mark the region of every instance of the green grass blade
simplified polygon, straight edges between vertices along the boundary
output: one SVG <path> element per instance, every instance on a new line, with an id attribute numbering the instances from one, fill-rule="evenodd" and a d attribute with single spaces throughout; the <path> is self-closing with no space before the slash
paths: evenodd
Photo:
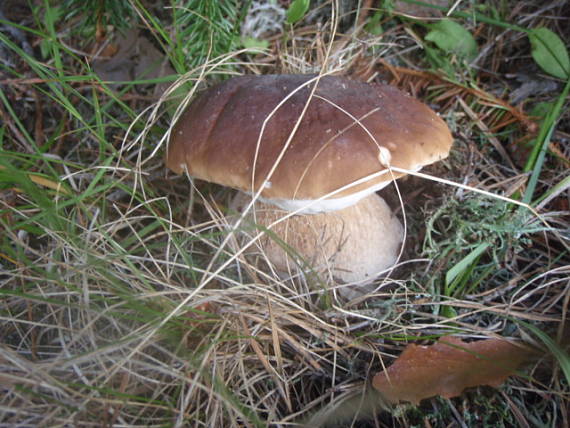
<path id="1" fill-rule="evenodd" d="M 455 279 L 461 274 L 468 269 L 475 260 L 482 255 L 485 250 L 489 247 L 490 243 L 482 243 L 472 250 L 471 253 L 466 256 L 462 259 L 447 272 L 445 278 L 446 287 L 450 287 Z"/>

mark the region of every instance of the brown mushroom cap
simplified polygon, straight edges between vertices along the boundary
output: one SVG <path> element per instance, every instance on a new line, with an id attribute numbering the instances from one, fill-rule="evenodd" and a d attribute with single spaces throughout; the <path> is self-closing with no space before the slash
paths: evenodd
<path id="1" fill-rule="evenodd" d="M 184 112 L 172 130 L 167 155 L 167 166 L 177 173 L 187 170 L 190 176 L 253 193 L 263 186 L 262 197 L 283 207 L 290 207 L 278 201 L 308 201 L 321 198 L 370 175 L 387 169 L 380 160 L 380 146 L 389 152 L 390 165 L 409 170 L 417 170 L 426 165 L 446 157 L 450 149 L 452 137 L 445 122 L 424 104 L 389 85 L 363 83 L 338 76 L 323 76 L 317 83 L 312 75 L 263 75 L 232 78 L 203 92 Z M 330 196 L 329 200 L 346 200 L 338 206 L 330 206 L 324 210 L 346 207 L 403 174 L 383 174 Z M 272 175 L 268 176 L 290 137 L 315 84 L 318 85 L 300 124 Z M 277 109 L 278 104 L 303 84 L 308 84 L 293 94 Z"/>

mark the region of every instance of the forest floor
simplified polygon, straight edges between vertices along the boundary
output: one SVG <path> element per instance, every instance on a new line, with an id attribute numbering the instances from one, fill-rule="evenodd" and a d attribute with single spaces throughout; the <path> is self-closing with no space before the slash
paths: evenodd
<path id="1" fill-rule="evenodd" d="M 470 1 L 250 1 L 208 2 L 177 0 L 168 8 L 143 0 L 106 2 L 5 0 L 0 7 L 0 427 L 297 426 L 319 411 L 335 426 L 384 427 L 561 427 L 570 425 L 569 303 L 570 299 L 570 67 L 568 59 L 570 3 L 563 1 L 514 0 Z M 305 275 L 279 276 L 258 259 L 244 255 L 225 219 L 234 190 L 169 173 L 163 161 L 168 134 L 182 104 L 203 89 L 236 74 L 332 73 L 363 81 L 389 83 L 428 104 L 447 123 L 455 138 L 450 157 L 396 182 L 380 192 L 407 227 L 403 255 L 389 277 L 381 277 L 359 298 L 348 302 L 326 279 Z M 497 338 L 539 351 L 496 389 L 484 382 L 450 398 L 436 388 L 418 403 L 403 402 L 375 406 L 341 405 L 356 396 L 374 397 L 373 377 L 395 362 L 411 344 L 430 345 L 451 335 L 468 344 Z M 421 379 L 408 384 L 409 389 L 420 389 Z"/>

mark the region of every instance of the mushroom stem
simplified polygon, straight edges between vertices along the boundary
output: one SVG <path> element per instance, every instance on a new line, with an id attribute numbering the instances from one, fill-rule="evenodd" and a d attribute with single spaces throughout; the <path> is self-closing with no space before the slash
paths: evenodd
<path id="1" fill-rule="evenodd" d="M 279 272 L 291 274 L 303 273 L 307 262 L 317 272 L 341 283 L 357 283 L 361 285 L 368 284 L 396 262 L 403 237 L 403 226 L 382 198 L 376 194 L 372 194 L 356 204 L 342 210 L 310 215 L 295 215 L 283 220 L 288 212 L 262 202 L 256 202 L 249 219 L 258 225 L 269 229 L 273 233 L 267 233 L 260 239 L 258 247 L 261 255 Z M 236 196 L 231 205 L 234 210 L 242 212 L 251 200 L 250 196 L 240 192 Z"/>

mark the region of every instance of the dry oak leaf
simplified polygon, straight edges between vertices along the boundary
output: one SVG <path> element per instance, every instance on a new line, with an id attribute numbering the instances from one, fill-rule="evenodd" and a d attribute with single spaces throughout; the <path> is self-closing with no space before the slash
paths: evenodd
<path id="1" fill-rule="evenodd" d="M 372 384 L 389 402 L 407 401 L 417 404 L 423 399 L 438 395 L 448 398 L 460 395 L 465 388 L 483 385 L 498 386 L 522 364 L 530 359 L 532 351 L 524 346 L 511 343 L 501 339 L 489 339 L 467 343 L 456 337 L 449 336 L 440 338 L 434 345 L 426 346 L 411 344 L 407 346 L 399 358 L 386 370 L 375 375 Z"/>

